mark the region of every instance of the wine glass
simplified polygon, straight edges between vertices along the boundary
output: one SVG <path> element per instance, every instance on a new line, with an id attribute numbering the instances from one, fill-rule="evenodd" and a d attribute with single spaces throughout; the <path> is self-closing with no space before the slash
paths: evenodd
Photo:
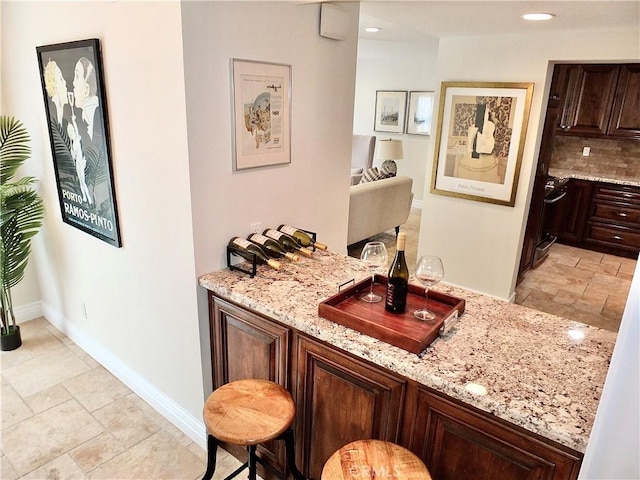
<path id="1" fill-rule="evenodd" d="M 385 244 L 381 242 L 370 242 L 365 244 L 360 257 L 367 265 L 371 271 L 371 284 L 369 292 L 361 295 L 360 299 L 366 302 L 372 303 L 379 302 L 382 298 L 380 295 L 373 293 L 373 285 L 375 277 L 375 270 L 379 267 L 385 267 L 388 261 L 388 256 Z"/>
<path id="2" fill-rule="evenodd" d="M 417 261 L 415 276 L 425 287 L 425 299 L 424 308 L 414 312 L 415 317 L 422 320 L 431 320 L 435 318 L 435 314 L 427 309 L 428 292 L 429 288 L 437 284 L 444 277 L 444 270 L 442 262 L 440 258 L 436 256 L 423 256 Z"/>

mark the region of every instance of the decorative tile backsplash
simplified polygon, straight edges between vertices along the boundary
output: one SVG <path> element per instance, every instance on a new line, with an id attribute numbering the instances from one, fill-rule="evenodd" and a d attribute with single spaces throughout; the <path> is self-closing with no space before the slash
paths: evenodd
<path id="1" fill-rule="evenodd" d="M 617 140 L 556 135 L 550 164 L 550 168 L 597 177 L 640 179 L 640 142 L 631 140 Z M 583 147 L 590 147 L 590 154 L 586 157 L 582 155 Z"/>

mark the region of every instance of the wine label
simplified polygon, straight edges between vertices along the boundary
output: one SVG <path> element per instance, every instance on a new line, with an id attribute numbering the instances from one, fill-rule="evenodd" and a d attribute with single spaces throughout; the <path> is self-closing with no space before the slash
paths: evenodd
<path id="1" fill-rule="evenodd" d="M 232 243 L 244 249 L 246 249 L 252 244 L 249 241 L 241 238 L 235 238 Z"/>
<path id="2" fill-rule="evenodd" d="M 267 231 L 266 230 L 265 235 L 268 237 L 276 240 L 280 240 L 281 236 L 282 238 L 282 233 L 278 231 L 271 229 Z"/>
<path id="3" fill-rule="evenodd" d="M 269 239 L 263 235 L 259 234 L 254 234 L 250 237 L 251 241 L 252 241 L 261 245 L 265 245 L 268 241 Z"/>
<path id="4" fill-rule="evenodd" d="M 295 228 L 287 225 L 283 225 L 279 230 L 290 235 L 294 235 L 294 233 L 298 230 Z"/>

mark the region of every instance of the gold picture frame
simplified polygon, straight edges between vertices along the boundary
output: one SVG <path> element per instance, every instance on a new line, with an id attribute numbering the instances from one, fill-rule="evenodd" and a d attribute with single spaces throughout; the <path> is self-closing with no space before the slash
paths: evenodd
<path id="1" fill-rule="evenodd" d="M 431 188 L 431 193 L 514 207 L 529 117 L 534 83 L 484 82 L 443 82 L 441 86 L 436 141 Z"/>

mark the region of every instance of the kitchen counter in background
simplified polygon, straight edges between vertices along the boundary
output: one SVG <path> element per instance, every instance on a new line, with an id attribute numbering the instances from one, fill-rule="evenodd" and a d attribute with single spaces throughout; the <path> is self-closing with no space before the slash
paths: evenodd
<path id="1" fill-rule="evenodd" d="M 566 170 L 558 168 L 549 168 L 548 173 L 554 177 L 573 178 L 597 182 L 603 182 L 622 185 L 627 185 L 640 187 L 640 177 L 636 176 L 630 176 L 618 174 L 594 174 L 582 172 Z"/>
<path id="2" fill-rule="evenodd" d="M 441 283 L 434 288 L 466 300 L 466 311 L 452 331 L 438 340 L 419 355 L 410 353 L 317 316 L 319 303 L 336 293 L 339 285 L 348 279 L 363 280 L 369 273 L 361 260 L 327 252 L 316 252 L 315 258 L 302 260 L 299 264 L 285 263 L 279 272 L 260 266 L 257 277 L 226 269 L 201 276 L 198 283 L 215 294 L 412 380 L 580 452 L 584 452 L 593 423 L 616 337 L 613 333 Z M 466 388 L 470 383 L 486 387 L 486 395 L 473 394 Z"/>

